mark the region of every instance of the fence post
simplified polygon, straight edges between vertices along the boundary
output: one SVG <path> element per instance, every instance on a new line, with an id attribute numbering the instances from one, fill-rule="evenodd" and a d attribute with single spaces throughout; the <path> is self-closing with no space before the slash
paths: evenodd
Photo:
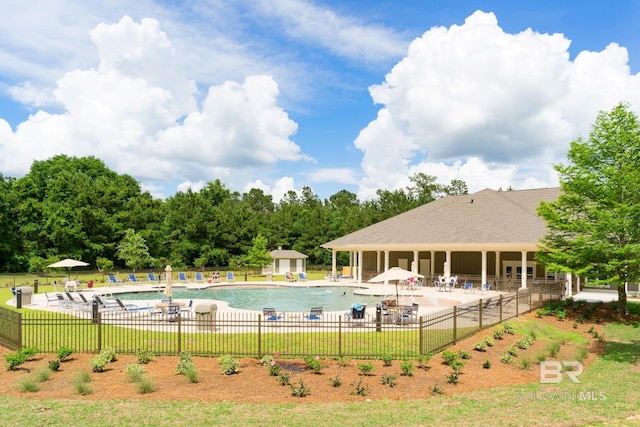
<path id="1" fill-rule="evenodd" d="M 420 316 L 419 319 L 419 354 L 422 355 L 424 354 L 424 350 L 423 327 L 423 316 Z"/>
<path id="2" fill-rule="evenodd" d="M 482 297 L 480 300 L 479 298 L 478 312 L 479 326 L 479 330 L 482 330 L 483 328 L 483 302 Z"/>
<path id="3" fill-rule="evenodd" d="M 503 295 L 501 294 L 499 297 L 499 322 L 501 323 L 503 320 L 503 303 L 504 303 L 503 299 Z"/>
<path id="4" fill-rule="evenodd" d="M 516 317 L 520 316 L 519 315 L 519 294 L 520 294 L 519 290 L 516 290 Z"/>
<path id="5" fill-rule="evenodd" d="M 98 312 L 94 323 L 96 324 L 97 330 L 97 352 L 100 352 L 102 349 L 102 329 L 101 314 L 102 313 Z"/>
<path id="6" fill-rule="evenodd" d="M 262 319 L 262 315 L 258 313 L 258 322 L 257 335 L 258 353 L 258 357 L 262 359 L 263 354 L 262 353 L 262 337 L 261 333 Z"/>
<path id="7" fill-rule="evenodd" d="M 338 339 L 338 353 L 339 357 L 342 357 L 343 356 L 342 351 L 342 338 L 343 340 L 342 333 L 342 315 L 339 315 L 338 320 L 339 320 Z"/>
<path id="8" fill-rule="evenodd" d="M 453 344 L 456 344 L 457 340 L 457 306 L 453 306 Z"/>
<path id="9" fill-rule="evenodd" d="M 181 316 L 180 313 L 177 317 L 178 329 L 177 333 L 178 345 L 178 354 L 182 353 L 181 352 L 182 347 L 181 346 Z"/>
<path id="10" fill-rule="evenodd" d="M 22 348 L 23 341 L 22 340 L 22 313 L 18 312 L 17 315 L 17 349 L 15 350 L 18 350 Z"/>

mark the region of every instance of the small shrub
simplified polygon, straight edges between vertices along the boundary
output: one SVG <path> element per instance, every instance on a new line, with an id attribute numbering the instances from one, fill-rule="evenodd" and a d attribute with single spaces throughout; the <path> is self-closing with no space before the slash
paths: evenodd
<path id="1" fill-rule="evenodd" d="M 536 360 L 539 364 L 540 363 L 545 361 L 547 356 L 546 355 L 545 353 L 540 353 L 536 355 Z"/>
<path id="2" fill-rule="evenodd" d="M 543 308 L 541 309 L 536 310 L 536 313 L 537 317 L 541 318 L 549 314 L 548 310 L 547 310 Z"/>
<path id="3" fill-rule="evenodd" d="M 260 359 L 260 363 L 264 366 L 270 366 L 272 361 L 274 360 L 274 357 L 270 355 L 265 355 Z"/>
<path id="4" fill-rule="evenodd" d="M 108 356 L 102 353 L 100 353 L 91 359 L 89 362 L 93 372 L 104 372 L 109 362 Z"/>
<path id="5" fill-rule="evenodd" d="M 484 352 L 487 350 L 487 346 L 486 342 L 482 341 L 480 341 L 475 343 L 474 342 L 473 349 L 477 351 Z"/>
<path id="6" fill-rule="evenodd" d="M 308 367 L 309 368 L 316 374 L 320 374 L 322 367 L 319 356 L 311 357 L 312 356 L 308 356 L 303 359 L 306 363 Z"/>
<path id="7" fill-rule="evenodd" d="M 606 334 L 602 333 L 600 334 L 596 337 L 598 342 L 603 342 L 605 339 L 605 335 Z"/>
<path id="8" fill-rule="evenodd" d="M 466 363 L 462 360 L 455 360 L 450 363 L 450 367 L 451 367 L 454 373 L 459 374 L 464 366 L 465 364 Z"/>
<path id="9" fill-rule="evenodd" d="M 506 350 L 507 353 L 514 357 L 518 356 L 518 351 L 516 347 L 512 345 L 513 346 L 509 346 Z"/>
<path id="10" fill-rule="evenodd" d="M 278 378 L 278 382 L 282 385 L 290 385 L 291 374 L 287 373 L 281 373 Z"/>
<path id="11" fill-rule="evenodd" d="M 561 345 L 562 345 L 560 341 L 553 341 L 553 342 L 549 344 L 548 350 L 551 357 L 556 357 L 561 349 Z"/>
<path id="12" fill-rule="evenodd" d="M 156 356 L 150 351 L 142 348 L 138 348 L 136 351 L 136 355 L 137 361 L 140 364 L 146 364 L 153 360 Z"/>
<path id="13" fill-rule="evenodd" d="M 31 393 L 39 391 L 39 387 L 36 381 L 32 379 L 25 379 L 21 381 L 20 380 L 19 387 L 20 391 L 25 392 L 29 392 Z"/>
<path id="14" fill-rule="evenodd" d="M 458 353 L 451 350 L 444 350 L 441 355 L 446 364 L 450 364 L 450 362 L 457 359 L 458 357 Z"/>
<path id="15" fill-rule="evenodd" d="M 338 365 L 341 367 L 346 367 L 350 365 L 351 363 L 351 359 L 348 357 L 341 357 L 339 358 L 338 359 Z"/>
<path id="16" fill-rule="evenodd" d="M 494 343 L 494 339 L 493 338 L 489 336 L 485 336 L 483 340 L 484 343 L 489 347 L 493 347 Z"/>
<path id="17" fill-rule="evenodd" d="M 497 340 L 502 340 L 505 332 L 501 329 L 496 329 L 493 334 L 493 337 Z"/>
<path id="18" fill-rule="evenodd" d="M 45 368 L 41 368 L 36 371 L 35 375 L 36 381 L 40 382 L 44 382 L 48 380 L 51 376 L 51 370 Z"/>
<path id="19" fill-rule="evenodd" d="M 502 323 L 502 327 L 505 333 L 513 335 L 515 334 L 513 327 L 510 322 L 506 321 Z"/>
<path id="20" fill-rule="evenodd" d="M 562 310 L 560 310 L 556 312 L 556 317 L 557 317 L 559 321 L 564 321 L 566 317 L 567 314 L 566 311 Z"/>
<path id="21" fill-rule="evenodd" d="M 56 356 L 59 361 L 63 361 L 68 357 L 74 352 L 72 348 L 65 346 L 61 346 L 56 353 Z"/>
<path id="22" fill-rule="evenodd" d="M 500 354 L 501 363 L 509 364 L 513 363 L 514 359 L 513 355 L 507 352 Z"/>
<path id="23" fill-rule="evenodd" d="M 48 363 L 48 368 L 52 371 L 58 371 L 60 367 L 60 361 L 56 359 L 57 360 L 50 360 Z"/>
<path id="24" fill-rule="evenodd" d="M 434 383 L 434 384 L 430 389 L 431 392 L 433 396 L 437 395 L 444 394 L 444 389 L 436 383 Z"/>
<path id="25" fill-rule="evenodd" d="M 429 355 L 420 355 L 417 360 L 418 362 L 418 367 L 422 369 L 426 369 L 430 366 L 428 366 L 431 356 Z"/>
<path id="26" fill-rule="evenodd" d="M 528 358 L 522 358 L 520 361 L 520 367 L 524 370 L 529 370 L 531 365 L 531 360 Z"/>
<path id="27" fill-rule="evenodd" d="M 86 371 L 80 371 L 75 378 L 74 381 L 82 382 L 83 383 L 87 383 L 91 382 L 91 378 L 90 374 Z"/>
<path id="28" fill-rule="evenodd" d="M 303 380 L 301 379 L 299 380 L 299 384 L 298 386 L 290 385 L 292 396 L 297 397 L 304 397 L 310 394 L 310 389 L 304 385 Z"/>
<path id="29" fill-rule="evenodd" d="M 155 391 L 155 385 L 152 380 L 147 378 L 143 378 L 138 384 L 137 389 L 138 393 L 141 394 L 147 394 L 151 393 Z"/>
<path id="30" fill-rule="evenodd" d="M 195 365 L 195 364 L 192 363 L 190 367 L 186 370 L 185 375 L 189 383 L 198 383 L 200 379 L 200 374 L 198 370 Z"/>
<path id="31" fill-rule="evenodd" d="M 392 364 L 393 359 L 391 355 L 387 353 L 382 356 L 382 359 L 384 366 L 391 366 Z"/>
<path id="32" fill-rule="evenodd" d="M 367 396 L 370 392 L 370 388 L 365 384 L 363 384 L 363 379 L 359 379 L 359 380 L 351 384 L 354 389 L 355 390 L 350 393 L 353 395 Z"/>
<path id="33" fill-rule="evenodd" d="M 412 361 L 411 360 L 407 360 L 402 362 L 401 361 L 400 367 L 403 376 L 412 376 L 413 374 L 414 365 Z"/>
<path id="34" fill-rule="evenodd" d="M 529 344 L 527 340 L 523 339 L 519 340 L 516 340 L 515 343 L 516 346 L 521 349 L 527 349 L 529 346 Z"/>
<path id="35" fill-rule="evenodd" d="M 179 360 L 174 371 L 178 375 L 187 375 L 187 373 L 195 367 L 194 363 L 191 361 L 190 354 L 184 355 L 181 353 Z"/>
<path id="36" fill-rule="evenodd" d="M 491 367 L 491 362 L 487 359 L 483 364 L 483 368 L 486 369 L 490 369 Z"/>
<path id="37" fill-rule="evenodd" d="M 330 379 L 331 383 L 334 388 L 337 387 L 341 386 L 342 382 L 340 376 L 340 372 L 338 372 L 335 377 L 331 378 Z"/>
<path id="38" fill-rule="evenodd" d="M 395 386 L 396 376 L 392 374 L 382 374 L 380 382 L 384 385 L 390 385 L 388 386 L 392 388 Z"/>
<path id="39" fill-rule="evenodd" d="M 447 381 L 448 383 L 453 384 L 457 384 L 459 380 L 459 374 L 454 372 L 447 375 L 446 374 Z"/>
<path id="40" fill-rule="evenodd" d="M 83 382 L 74 382 L 74 386 L 77 393 L 84 396 L 93 393 L 93 391 L 91 387 L 87 383 Z"/>
<path id="41" fill-rule="evenodd" d="M 127 380 L 133 383 L 137 383 L 141 381 L 144 373 L 145 373 L 146 369 L 142 366 L 135 364 L 131 364 L 127 366 L 126 371 Z"/>
<path id="42" fill-rule="evenodd" d="M 366 376 L 372 375 L 372 372 L 375 368 L 373 364 L 368 362 L 366 363 L 359 363 L 357 366 L 361 373 Z"/>
<path id="43" fill-rule="evenodd" d="M 4 355 L 4 357 L 6 361 L 7 370 L 16 370 L 18 366 L 19 366 L 27 361 L 26 357 L 22 354 L 18 352 L 16 353 L 12 353 Z"/>
<path id="44" fill-rule="evenodd" d="M 18 353 L 24 357 L 26 362 L 27 361 L 37 354 L 40 350 L 36 347 L 26 347 L 19 350 Z"/>
<path id="45" fill-rule="evenodd" d="M 466 360 L 471 359 L 471 355 L 468 351 L 464 350 L 459 350 L 458 353 L 458 355 L 461 359 Z"/>
<path id="46" fill-rule="evenodd" d="M 101 352 L 101 354 L 105 355 L 108 360 L 109 363 L 117 360 L 117 354 L 115 350 L 110 346 L 106 346 Z"/>
<path id="47" fill-rule="evenodd" d="M 239 366 L 239 362 L 233 359 L 229 354 L 220 358 L 220 369 L 223 375 L 231 375 L 237 373 Z"/>
<path id="48" fill-rule="evenodd" d="M 573 324 L 573 329 L 578 329 L 578 324 L 579 323 L 575 322 Z"/>
<path id="49" fill-rule="evenodd" d="M 272 360 L 270 361 L 269 370 L 269 375 L 272 376 L 278 376 L 281 374 L 281 370 L 279 366 L 275 361 L 276 360 Z"/>

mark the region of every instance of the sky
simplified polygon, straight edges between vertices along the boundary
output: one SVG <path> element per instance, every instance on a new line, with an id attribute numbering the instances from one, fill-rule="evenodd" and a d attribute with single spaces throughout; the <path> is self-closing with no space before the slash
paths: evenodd
<path id="1" fill-rule="evenodd" d="M 308 186 L 323 200 L 344 189 L 356 194 L 362 202 L 376 197 L 377 189 L 394 190 L 411 186 L 410 177 L 420 172 L 434 176 L 444 185 L 457 178 L 466 182 L 471 193 L 487 188 L 520 189 L 558 186 L 553 165 L 565 161 L 570 141 L 587 137 L 599 111 L 607 111 L 623 101 L 640 114 L 640 2 L 633 0 L 592 1 L 554 0 L 517 1 L 345 0 L 152 0 L 92 2 L 81 0 L 0 0 L 4 18 L 0 22 L 0 173 L 6 177 L 24 177 L 35 160 L 45 160 L 59 154 L 97 157 L 116 173 L 132 175 L 152 195 L 163 199 L 190 188 L 196 191 L 217 178 L 230 189 L 242 193 L 258 187 L 278 201 L 289 191 Z"/>

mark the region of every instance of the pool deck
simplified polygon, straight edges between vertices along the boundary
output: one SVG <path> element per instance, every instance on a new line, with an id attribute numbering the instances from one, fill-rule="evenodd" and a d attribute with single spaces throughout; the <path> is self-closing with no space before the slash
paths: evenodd
<path id="1" fill-rule="evenodd" d="M 439 292 L 435 287 L 419 287 L 413 290 L 391 285 L 363 283 L 359 284 L 355 281 L 343 280 L 338 282 L 325 280 L 315 280 L 299 282 L 276 281 L 270 282 L 246 282 L 242 281 L 213 283 L 173 283 L 172 288 L 183 288 L 194 290 L 213 288 L 264 286 L 291 287 L 341 287 L 353 289 L 355 295 L 379 296 L 381 300 L 395 298 L 397 293 L 401 305 L 419 304 L 419 315 L 437 311 L 447 307 L 464 304 L 499 295 L 503 292 L 487 291 L 482 294 L 478 292 L 466 292 L 461 288 L 457 288 L 449 292 Z M 95 295 L 116 295 L 121 293 L 159 291 L 164 289 L 165 285 L 160 283 L 144 283 L 138 284 L 123 284 L 115 286 L 101 286 L 88 289 L 84 288 L 73 293 L 82 292 L 89 300 Z M 31 304 L 22 306 L 26 308 L 54 311 L 59 311 L 58 302 L 48 302 L 44 292 L 36 294 L 32 294 Z M 193 299 L 193 306 L 204 303 L 216 303 L 218 313 L 232 312 L 237 313 L 257 311 L 232 308 L 225 301 L 210 299 Z M 156 298 L 147 300 L 122 300 L 126 304 L 134 304 L 140 307 L 155 306 L 160 300 Z M 367 313 L 375 314 L 375 307 L 367 307 Z M 63 290 L 59 290 L 48 294 L 50 298 Z M 175 299 L 186 303 L 190 299 Z M 9 300 L 8 305 L 15 305 L 15 301 Z M 336 312 L 341 313 L 345 310 Z"/>

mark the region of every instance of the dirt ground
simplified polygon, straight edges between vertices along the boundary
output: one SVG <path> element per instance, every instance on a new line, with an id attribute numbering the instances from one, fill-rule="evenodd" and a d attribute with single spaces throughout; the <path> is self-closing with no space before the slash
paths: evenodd
<path id="1" fill-rule="evenodd" d="M 269 370 L 256 359 L 236 359 L 240 362 L 239 373 L 232 375 L 221 375 L 219 358 L 192 358 L 200 374 L 199 383 L 190 383 L 186 377 L 174 373 L 179 357 L 157 357 L 145 366 L 146 370 L 144 376 L 153 382 L 156 390 L 148 394 L 140 394 L 136 383 L 127 382 L 126 370 L 128 365 L 136 363 L 135 355 L 118 355 L 117 360 L 109 364 L 106 373 L 92 373 L 88 362 L 95 355 L 75 354 L 61 364 L 60 370 L 52 373 L 49 379 L 38 384 L 39 390 L 35 392 L 24 392 L 20 384 L 26 379 L 34 379 L 38 370 L 46 369 L 49 361 L 55 359 L 55 354 L 39 354 L 14 371 L 0 369 L 0 395 L 44 399 L 133 399 L 254 402 L 295 402 L 298 398 L 292 396 L 291 387 L 280 385 L 278 378 L 269 375 Z M 342 401 L 419 399 L 431 397 L 434 385 L 441 387 L 445 394 L 464 393 L 472 390 L 510 384 L 522 384 L 540 381 L 536 355 L 545 351 L 549 343 L 539 340 L 526 350 L 520 350 L 515 364 L 503 364 L 499 356 L 521 336 L 507 334 L 485 352 L 473 351 L 473 345 L 487 335 L 493 336 L 494 327 L 456 344 L 451 349 L 468 351 L 472 357 L 466 362 L 457 384 L 448 384 L 446 376 L 451 373 L 451 368 L 444 364 L 440 354 L 435 355 L 424 368 L 419 368 L 417 361 L 411 377 L 401 375 L 400 361 L 394 360 L 390 366 L 384 366 L 381 360 L 362 361 L 353 359 L 341 367 L 337 360 L 321 359 L 323 366 L 320 375 L 310 371 L 302 360 L 290 359 L 276 359 L 283 371 L 292 374 L 291 383 L 297 386 L 301 379 L 311 394 L 303 398 L 305 402 L 331 402 Z M 589 323 L 579 324 L 576 330 L 571 318 L 561 321 L 548 315 L 542 320 L 558 327 L 582 333 L 590 339 L 589 354 L 584 362 L 586 370 L 599 350 L 598 342 L 587 332 L 592 324 L 599 333 L 603 330 L 602 324 Z M 87 395 L 79 395 L 73 382 L 80 371 L 89 372 L 91 379 L 89 386 L 92 392 Z M 565 344 L 556 360 L 575 360 L 576 349 L 572 344 Z M 375 368 L 370 376 L 363 376 L 356 365 L 371 362 Z M 396 375 L 395 386 L 382 385 L 381 378 L 390 375 Z M 365 397 L 354 394 L 358 382 L 370 391 Z M 526 358 L 531 361 L 530 369 L 523 369 L 519 361 Z M 515 323 L 536 315 L 532 313 L 509 322 Z M 333 381 L 339 375 L 342 386 L 334 387 Z M 485 360 L 490 360 L 491 369 L 483 369 Z M 11 352 L 5 348 L 0 348 L 3 355 Z"/>

